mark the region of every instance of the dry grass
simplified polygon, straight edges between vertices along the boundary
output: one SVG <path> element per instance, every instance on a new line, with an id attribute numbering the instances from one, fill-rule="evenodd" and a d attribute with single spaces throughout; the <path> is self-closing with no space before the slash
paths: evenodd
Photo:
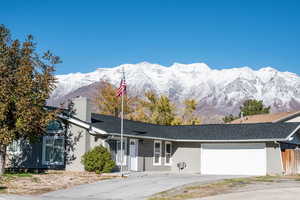
<path id="1" fill-rule="evenodd" d="M 275 176 L 262 176 L 260 177 L 242 178 L 228 179 L 208 184 L 191 186 L 187 186 L 182 188 L 177 188 L 162 192 L 154 195 L 148 200 L 182 200 L 196 198 L 200 198 L 210 196 L 227 193 L 231 192 L 236 189 L 240 187 L 246 186 L 250 184 L 265 182 L 275 182 L 284 179 L 288 179 L 298 181 L 300 181 L 300 176 L 289 176 L 285 177 Z"/>
<path id="2" fill-rule="evenodd" d="M 87 172 L 77 172 L 55 171 L 48 171 L 48 172 L 41 174 L 22 173 L 10 174 L 6 174 L 0 177 L 0 193 L 19 194 L 29 194 L 33 195 L 35 194 L 39 194 L 56 190 L 69 188 L 77 185 L 84 184 L 92 183 L 98 181 L 117 177 L 113 175 L 101 175 L 93 173 Z"/>

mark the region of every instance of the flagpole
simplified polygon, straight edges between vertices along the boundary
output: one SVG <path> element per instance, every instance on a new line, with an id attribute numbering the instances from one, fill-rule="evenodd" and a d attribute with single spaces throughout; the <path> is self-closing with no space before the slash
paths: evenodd
<path id="1" fill-rule="evenodd" d="M 121 100 L 121 167 L 120 172 L 121 170 L 121 175 L 123 178 L 123 161 L 124 157 L 123 152 L 123 126 L 124 110 L 123 112 L 124 104 L 124 91 L 122 91 Z M 124 66 L 122 69 L 122 79 L 124 79 L 125 78 L 124 73 Z"/>

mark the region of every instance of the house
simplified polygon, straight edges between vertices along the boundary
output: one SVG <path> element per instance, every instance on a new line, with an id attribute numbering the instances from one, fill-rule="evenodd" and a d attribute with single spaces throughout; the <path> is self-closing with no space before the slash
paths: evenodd
<path id="1" fill-rule="evenodd" d="M 282 112 L 267 114 L 260 114 L 248 116 L 246 116 L 242 118 L 236 119 L 228 123 L 231 124 L 250 123 L 265 123 L 270 122 L 274 123 L 281 122 L 300 122 L 300 111 L 295 111 L 291 112 Z"/>
<path id="2" fill-rule="evenodd" d="M 121 164 L 120 122 L 119 118 L 92 113 L 90 103 L 88 99 L 81 97 L 74 100 L 76 115 L 71 117 L 62 114 L 58 121 L 52 125 L 52 132 L 42 138 L 39 143 L 30 146 L 31 152 L 25 150 L 27 156 L 19 156 L 24 158 L 28 157 L 30 162 L 18 162 L 12 167 L 22 167 L 53 168 L 74 171 L 84 170 L 83 166 L 80 161 L 83 154 L 95 146 L 102 145 L 109 149 L 118 167 L 123 165 L 126 170 L 135 171 L 163 171 L 187 173 L 245 175 L 283 174 L 284 170 L 281 151 L 291 148 L 297 148 L 300 144 L 300 122 L 294 122 L 262 123 L 195 125 L 171 126 L 165 126 L 145 123 L 128 120 L 124 120 L 124 160 Z M 59 124 L 59 120 L 66 120 L 71 124 L 67 128 Z"/>

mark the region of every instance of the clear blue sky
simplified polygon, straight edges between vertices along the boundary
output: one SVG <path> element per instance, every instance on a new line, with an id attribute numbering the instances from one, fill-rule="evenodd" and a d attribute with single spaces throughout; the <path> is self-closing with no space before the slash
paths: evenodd
<path id="1" fill-rule="evenodd" d="M 14 37 L 21 38 L 30 33 L 34 35 L 41 50 L 49 49 L 62 58 L 63 62 L 57 69 L 57 74 L 73 72 L 87 72 L 92 71 L 99 67 L 110 67 L 125 63 L 134 63 L 145 61 L 168 65 L 174 62 L 190 63 L 197 62 L 205 62 L 213 68 L 223 68 L 245 66 L 249 66 L 256 69 L 266 66 L 271 66 L 283 71 L 289 71 L 300 74 L 300 1 L 259 0 L 243 1 L 222 0 L 216 1 L 168 0 L 128 0 L 116 1 L 112 0 L 102 1 L 53 0 L 49 1 L 43 0 L 8 0 L 1 1 L 0 14 L 0 22 L 6 25 L 12 32 Z"/>

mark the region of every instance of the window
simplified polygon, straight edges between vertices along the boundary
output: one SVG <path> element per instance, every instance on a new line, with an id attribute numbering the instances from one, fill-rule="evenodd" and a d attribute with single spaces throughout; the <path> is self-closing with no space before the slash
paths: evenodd
<path id="1" fill-rule="evenodd" d="M 156 165 L 160 165 L 161 163 L 161 141 L 154 141 L 154 153 L 153 164 Z"/>
<path id="2" fill-rule="evenodd" d="M 117 165 L 121 165 L 121 162 L 122 164 L 122 165 L 126 165 L 127 162 L 125 161 L 127 160 L 126 156 L 127 148 L 126 149 L 127 145 L 127 142 L 126 141 L 128 140 L 124 139 L 123 142 L 123 163 L 122 163 L 121 148 L 121 141 L 119 140 L 117 140 L 117 146 L 116 159 L 116 163 Z"/>
<path id="3" fill-rule="evenodd" d="M 64 129 L 61 123 L 62 122 L 56 121 L 58 120 L 54 120 L 50 122 L 47 127 L 47 132 L 50 133 L 55 133 L 62 132 Z"/>
<path id="4" fill-rule="evenodd" d="M 171 142 L 165 142 L 165 165 L 171 165 L 171 157 L 172 147 Z"/>
<path id="5" fill-rule="evenodd" d="M 20 154 L 21 152 L 21 140 L 15 140 L 7 146 L 7 149 L 8 153 L 15 154 Z"/>
<path id="6" fill-rule="evenodd" d="M 44 136 L 43 139 L 43 157 L 42 161 L 44 165 L 63 165 L 64 163 L 64 147 L 65 143 L 64 138 L 63 136 Z"/>

